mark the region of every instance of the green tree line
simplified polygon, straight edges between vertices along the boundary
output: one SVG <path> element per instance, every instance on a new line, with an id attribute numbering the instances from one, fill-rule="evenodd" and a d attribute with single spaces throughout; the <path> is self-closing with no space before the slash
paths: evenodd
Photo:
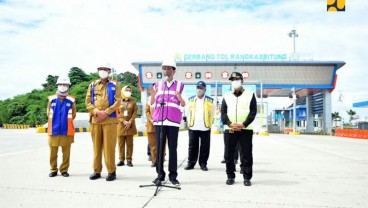
<path id="1" fill-rule="evenodd" d="M 42 84 L 42 89 L 35 89 L 28 93 L 15 96 L 15 97 L 4 100 L 0 100 L 0 125 L 5 124 L 27 124 L 31 126 L 42 125 L 47 122 L 46 107 L 47 109 L 48 96 L 55 94 L 57 89 L 56 83 L 59 76 L 49 75 L 46 78 L 46 82 Z M 97 73 L 86 74 L 83 70 L 77 67 L 73 67 L 69 71 L 68 75 L 71 82 L 70 94 L 76 97 L 76 104 L 77 112 L 88 112 L 85 106 L 85 98 L 88 87 L 91 82 L 99 78 Z M 128 72 L 118 74 L 114 74 L 113 78 L 119 82 L 121 86 L 129 85 L 132 89 L 132 97 L 138 102 L 140 102 L 140 91 L 138 85 L 138 77 L 134 73 Z"/>

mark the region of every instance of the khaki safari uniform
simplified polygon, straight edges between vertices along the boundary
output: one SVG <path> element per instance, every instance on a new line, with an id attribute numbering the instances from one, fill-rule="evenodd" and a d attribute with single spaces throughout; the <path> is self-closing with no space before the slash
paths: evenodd
<path id="1" fill-rule="evenodd" d="M 136 133 L 137 135 L 137 130 L 135 122 L 136 115 L 137 117 L 138 107 L 136 102 L 134 99 L 125 97 L 123 93 L 122 92 L 122 100 L 120 105 L 118 109 L 118 119 L 119 121 L 117 129 L 118 139 L 119 156 L 119 160 L 123 162 L 124 162 L 126 158 L 127 161 L 132 161 L 133 149 L 133 138 Z M 132 123 L 129 129 L 125 129 L 125 127 L 123 123 L 125 121 Z M 125 90 L 128 86 L 124 86 L 121 91 L 124 92 Z M 125 155 L 125 145 L 127 146 L 126 153 Z"/>
<path id="2" fill-rule="evenodd" d="M 118 120 L 116 110 L 120 106 L 121 100 L 121 89 L 119 84 L 114 81 L 109 80 L 105 82 L 101 80 L 96 80 L 90 84 L 87 93 L 85 102 L 86 106 L 89 111 L 91 115 L 90 121 L 91 123 L 91 133 L 93 144 L 94 151 L 93 168 L 95 173 L 101 173 L 102 169 L 102 151 L 104 154 L 105 164 L 109 174 L 116 171 L 115 158 L 115 153 L 117 133 L 117 126 Z M 109 116 L 101 122 L 97 122 L 97 118 L 96 113 L 100 110 L 104 110 Z M 113 92 L 110 96 L 115 98 L 109 100 L 109 92 Z M 93 98 L 94 102 L 91 102 Z"/>
<path id="3" fill-rule="evenodd" d="M 49 100 L 47 108 L 47 113 L 49 120 L 48 134 L 49 134 L 48 138 L 48 142 L 50 149 L 50 172 L 58 172 L 57 163 L 58 152 L 59 146 L 61 146 L 63 155 L 62 158 L 62 162 L 59 168 L 60 173 L 67 172 L 70 165 L 70 156 L 71 144 L 74 142 L 74 126 L 69 126 L 69 128 L 72 128 L 73 134 L 72 132 L 73 135 L 52 135 L 51 131 L 51 125 L 52 121 L 49 119 L 52 119 L 52 111 L 50 108 L 51 104 L 50 102 L 52 98 L 53 97 L 57 95 L 49 96 Z M 70 96 L 67 97 L 70 98 L 74 101 L 72 105 L 71 111 L 71 115 L 67 115 L 70 117 L 71 116 L 73 120 L 76 116 L 76 110 L 75 101 L 74 97 Z M 62 103 L 61 99 L 59 99 Z"/>
<path id="4" fill-rule="evenodd" d="M 148 142 L 151 154 L 152 164 L 156 164 L 156 145 L 155 132 L 155 128 L 153 124 L 153 118 L 152 116 L 154 111 L 154 107 L 149 104 L 150 102 L 150 97 L 149 97 L 145 107 L 145 109 L 147 120 L 146 126 L 147 128 L 147 132 Z"/>

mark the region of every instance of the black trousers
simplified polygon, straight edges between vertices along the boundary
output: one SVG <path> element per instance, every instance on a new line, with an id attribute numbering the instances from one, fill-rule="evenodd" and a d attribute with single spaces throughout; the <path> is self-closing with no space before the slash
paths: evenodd
<path id="1" fill-rule="evenodd" d="M 189 128 L 189 138 L 188 159 L 188 165 L 194 166 L 196 164 L 197 160 L 200 165 L 207 165 L 208 157 L 209 159 L 210 147 L 210 138 L 211 130 L 204 131 L 194 130 L 190 130 Z M 199 157 L 198 159 L 198 155 L 199 153 Z"/>
<path id="2" fill-rule="evenodd" d="M 169 178 L 172 179 L 176 179 L 178 174 L 177 171 L 177 149 L 178 137 L 179 127 L 170 126 L 155 126 L 156 144 L 157 151 L 156 152 L 157 163 L 156 170 L 160 179 L 164 179 L 165 177 L 165 172 L 163 168 L 164 156 L 164 151 L 166 143 L 166 138 L 165 140 L 166 137 L 168 142 L 169 156 L 169 164 L 168 168 L 169 172 Z M 162 127 L 162 138 L 160 138 L 161 127 Z"/>
<path id="3" fill-rule="evenodd" d="M 147 155 L 150 156 L 151 156 L 151 153 L 149 145 L 147 145 Z"/>
<path id="4" fill-rule="evenodd" d="M 253 130 L 243 130 L 239 131 L 235 131 L 234 133 L 230 133 L 226 130 L 224 134 L 225 140 L 225 148 L 228 154 L 227 156 L 226 163 L 226 171 L 228 178 L 235 178 L 234 152 L 236 148 L 237 143 L 239 142 L 242 154 L 240 156 L 243 172 L 243 178 L 246 179 L 251 179 L 252 177 L 253 156 L 252 153 L 252 146 Z"/>
<path id="5" fill-rule="evenodd" d="M 240 155 L 241 157 L 242 152 L 240 146 L 240 142 L 237 142 L 236 147 L 235 145 L 234 156 L 234 162 L 237 161 L 238 161 L 239 157 Z M 226 162 L 227 158 L 227 150 L 225 146 L 226 142 L 226 140 L 229 138 L 224 136 L 224 158 Z M 242 166 L 241 161 L 240 162 L 240 166 Z"/>

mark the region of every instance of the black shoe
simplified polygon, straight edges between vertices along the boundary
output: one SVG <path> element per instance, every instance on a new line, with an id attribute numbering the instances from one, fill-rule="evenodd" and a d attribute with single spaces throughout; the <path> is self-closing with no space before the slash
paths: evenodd
<path id="1" fill-rule="evenodd" d="M 224 159 L 220 162 L 222 163 L 226 163 L 226 160 Z"/>
<path id="2" fill-rule="evenodd" d="M 131 161 L 128 161 L 127 164 L 127 166 L 132 167 L 133 167 L 133 165 Z"/>
<path id="3" fill-rule="evenodd" d="M 175 186 L 180 186 L 180 182 L 176 179 L 170 179 L 170 182 Z"/>
<path id="4" fill-rule="evenodd" d="M 200 168 L 204 171 L 208 171 L 208 169 L 206 165 L 200 165 Z"/>
<path id="5" fill-rule="evenodd" d="M 49 177 L 53 177 L 57 176 L 57 172 L 51 172 L 49 175 Z"/>
<path id="6" fill-rule="evenodd" d="M 233 185 L 234 183 L 234 178 L 228 178 L 226 182 L 227 185 Z"/>
<path id="7" fill-rule="evenodd" d="M 156 167 L 156 163 L 152 163 L 151 166 L 152 167 Z"/>
<path id="8" fill-rule="evenodd" d="M 106 181 L 112 181 L 116 179 L 116 172 L 115 171 L 113 172 L 108 174 L 107 178 L 106 176 Z"/>
<path id="9" fill-rule="evenodd" d="M 123 161 L 119 161 L 117 164 L 117 166 L 124 166 L 125 165 Z"/>
<path id="10" fill-rule="evenodd" d="M 99 173 L 95 173 L 91 174 L 89 178 L 91 179 L 89 180 L 95 180 L 99 178 L 101 178 L 101 174 Z"/>
<path id="11" fill-rule="evenodd" d="M 194 169 L 194 165 L 191 165 L 189 164 L 183 169 L 188 170 Z"/>
<path id="12" fill-rule="evenodd" d="M 151 182 L 155 185 L 160 185 L 162 184 L 160 183 L 166 179 L 161 179 L 157 178 Z"/>
<path id="13" fill-rule="evenodd" d="M 248 179 L 244 179 L 244 186 L 251 186 L 251 181 Z"/>
<path id="14" fill-rule="evenodd" d="M 67 172 L 62 172 L 61 175 L 65 177 L 69 177 L 69 173 Z"/>

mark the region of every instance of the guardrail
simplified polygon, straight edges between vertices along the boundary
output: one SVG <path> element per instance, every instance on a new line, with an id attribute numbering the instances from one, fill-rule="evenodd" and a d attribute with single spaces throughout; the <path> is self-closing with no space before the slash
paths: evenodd
<path id="1" fill-rule="evenodd" d="M 350 129 L 335 129 L 335 136 L 345 137 L 354 138 L 364 139 L 368 139 L 368 130 Z"/>

